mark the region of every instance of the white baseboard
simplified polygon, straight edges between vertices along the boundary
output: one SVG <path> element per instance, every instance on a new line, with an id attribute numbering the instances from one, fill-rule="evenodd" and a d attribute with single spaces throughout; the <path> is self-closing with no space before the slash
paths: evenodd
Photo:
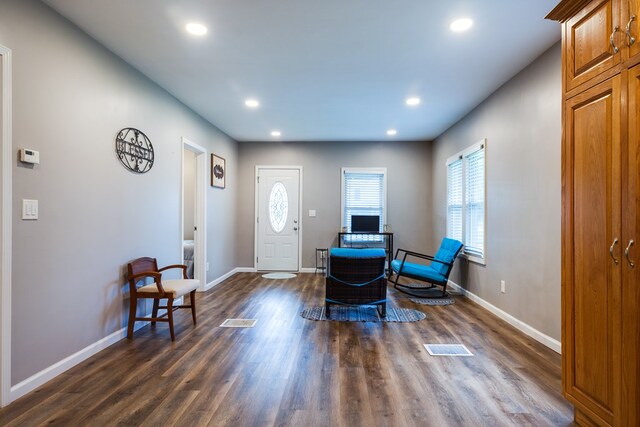
<path id="1" fill-rule="evenodd" d="M 298 272 L 301 273 L 315 273 L 316 269 L 314 268 L 300 268 Z"/>
<path id="2" fill-rule="evenodd" d="M 35 374 L 10 388 L 9 400 L 8 404 L 14 401 L 37 388 L 92 356 L 126 337 L 126 327 L 125 327 L 107 336 Z M 240 267 L 232 270 L 209 283 L 205 287 L 205 291 L 210 289 L 235 274 L 241 272 L 255 272 L 254 268 L 244 268 Z M 135 331 L 147 325 L 149 322 L 136 322 Z M 150 313 L 145 317 L 152 317 Z"/>
<path id="3" fill-rule="evenodd" d="M 252 267 L 238 267 L 233 270 L 237 273 L 253 273 L 257 272 L 256 268 Z"/>
<path id="4" fill-rule="evenodd" d="M 68 370 L 106 348 L 125 338 L 127 334 L 127 328 L 125 327 L 105 337 L 41 371 L 11 387 L 9 399 L 10 403 L 41 386 Z M 145 321 L 139 321 L 135 323 L 134 330 L 136 331 L 150 323 Z M 152 317 L 150 313 L 144 317 Z"/>
<path id="5" fill-rule="evenodd" d="M 239 268 L 235 268 L 223 275 L 206 284 L 203 291 L 207 291 L 230 277 L 239 272 L 238 269 Z"/>
<path id="6" fill-rule="evenodd" d="M 454 290 L 459 292 L 467 298 L 476 303 L 501 319 L 505 321 L 530 337 L 558 353 L 561 354 L 561 343 L 557 340 L 541 332 L 524 322 L 518 319 L 462 287 L 452 281 L 448 281 L 448 285 Z"/>

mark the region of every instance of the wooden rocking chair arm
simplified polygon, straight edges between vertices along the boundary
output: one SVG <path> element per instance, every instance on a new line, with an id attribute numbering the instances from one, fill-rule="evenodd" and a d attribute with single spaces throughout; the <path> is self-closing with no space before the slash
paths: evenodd
<path id="1" fill-rule="evenodd" d="M 183 270 L 183 277 L 184 279 L 188 279 L 187 274 L 187 266 L 185 265 L 180 264 L 176 264 L 174 265 L 170 265 L 159 269 L 158 272 L 162 272 L 171 269 L 175 269 L 179 268 Z"/>

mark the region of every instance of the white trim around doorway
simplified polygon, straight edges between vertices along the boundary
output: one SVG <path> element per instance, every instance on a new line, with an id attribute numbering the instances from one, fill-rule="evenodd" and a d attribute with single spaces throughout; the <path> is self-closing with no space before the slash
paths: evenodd
<path id="1" fill-rule="evenodd" d="M 4 407 L 11 402 L 11 294 L 12 286 L 11 282 L 12 248 L 12 151 L 12 53 L 10 49 L 0 44 L 0 54 L 2 66 L 2 127 L 0 135 L 2 142 L 2 177 L 1 200 L 2 206 L 1 229 L 1 247 L 0 251 L 1 263 L 0 309 L 1 313 L 0 322 L 0 406 Z"/>
<path id="2" fill-rule="evenodd" d="M 183 260 L 182 245 L 184 233 L 184 154 L 183 150 L 186 149 L 196 154 L 196 214 L 195 225 L 197 229 L 197 238 L 195 239 L 194 278 L 200 279 L 200 286 L 198 290 L 202 292 L 206 290 L 207 280 L 206 233 L 207 205 L 207 192 L 208 184 L 207 177 L 208 153 L 206 149 L 184 137 L 181 138 L 181 173 L 180 202 L 180 249 L 181 251 L 179 259 Z"/>

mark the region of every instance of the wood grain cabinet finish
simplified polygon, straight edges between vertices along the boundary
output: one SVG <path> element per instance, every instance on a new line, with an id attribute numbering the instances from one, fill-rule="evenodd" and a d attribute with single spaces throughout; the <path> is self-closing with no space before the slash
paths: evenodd
<path id="1" fill-rule="evenodd" d="M 618 64 L 621 58 L 620 44 L 623 40 L 621 27 L 620 4 L 621 0 L 599 0 L 591 3 L 577 14 L 567 21 L 565 25 L 565 32 L 566 41 L 565 48 L 567 89 L 572 89 Z"/>
<path id="2" fill-rule="evenodd" d="M 564 211 L 563 301 L 566 315 L 563 341 L 564 363 L 564 389 L 572 402 L 585 405 L 600 419 L 609 424 L 613 424 L 619 403 L 620 353 L 620 318 L 619 314 L 621 277 L 620 259 L 621 253 L 620 193 L 621 77 L 619 75 L 584 92 L 568 101 L 565 110 L 564 170 L 565 174 Z"/>
<path id="3" fill-rule="evenodd" d="M 562 233 L 562 309 L 563 389 L 565 397 L 575 405 L 575 423 L 586 426 L 640 426 L 640 64 L 640 0 L 564 0 L 546 17 L 563 23 L 563 46 Z"/>
<path id="4" fill-rule="evenodd" d="M 623 178 L 623 213 L 623 243 L 625 252 L 622 271 L 623 275 L 622 304 L 622 379 L 623 399 L 622 406 L 630 409 L 626 415 L 625 424 L 629 426 L 640 426 L 640 84 L 640 64 L 629 69 L 628 80 L 628 128 L 626 156 L 623 156 L 622 172 Z M 635 242 L 630 245 L 631 239 Z"/>

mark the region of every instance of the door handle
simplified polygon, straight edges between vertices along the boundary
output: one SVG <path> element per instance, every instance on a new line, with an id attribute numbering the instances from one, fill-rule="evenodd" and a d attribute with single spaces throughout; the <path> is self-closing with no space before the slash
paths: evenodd
<path id="1" fill-rule="evenodd" d="M 615 238 L 609 250 L 610 255 L 615 264 L 617 265 L 619 264 L 619 260 L 615 258 L 614 253 L 613 255 L 614 247 L 618 244 L 618 240 L 619 239 Z"/>
<path id="2" fill-rule="evenodd" d="M 631 260 L 629 256 L 629 252 L 631 248 L 634 244 L 634 239 L 630 240 L 627 247 L 626 248 L 624 253 L 628 263 L 631 268 L 633 268 L 636 266 L 635 265 L 634 261 Z"/>
<path id="3" fill-rule="evenodd" d="M 626 34 L 628 38 L 628 46 L 630 47 L 635 43 L 636 39 L 632 36 L 631 31 L 631 26 L 632 22 L 636 19 L 636 15 L 632 15 L 626 27 Z"/>
<path id="4" fill-rule="evenodd" d="M 293 229 L 294 231 L 298 231 L 298 227 L 294 227 Z"/>
<path id="5" fill-rule="evenodd" d="M 614 38 L 615 34 L 619 31 L 619 27 L 620 26 L 616 25 L 613 30 L 610 37 L 610 44 L 613 49 L 613 53 L 615 54 L 619 52 L 619 48 L 616 46 Z"/>

